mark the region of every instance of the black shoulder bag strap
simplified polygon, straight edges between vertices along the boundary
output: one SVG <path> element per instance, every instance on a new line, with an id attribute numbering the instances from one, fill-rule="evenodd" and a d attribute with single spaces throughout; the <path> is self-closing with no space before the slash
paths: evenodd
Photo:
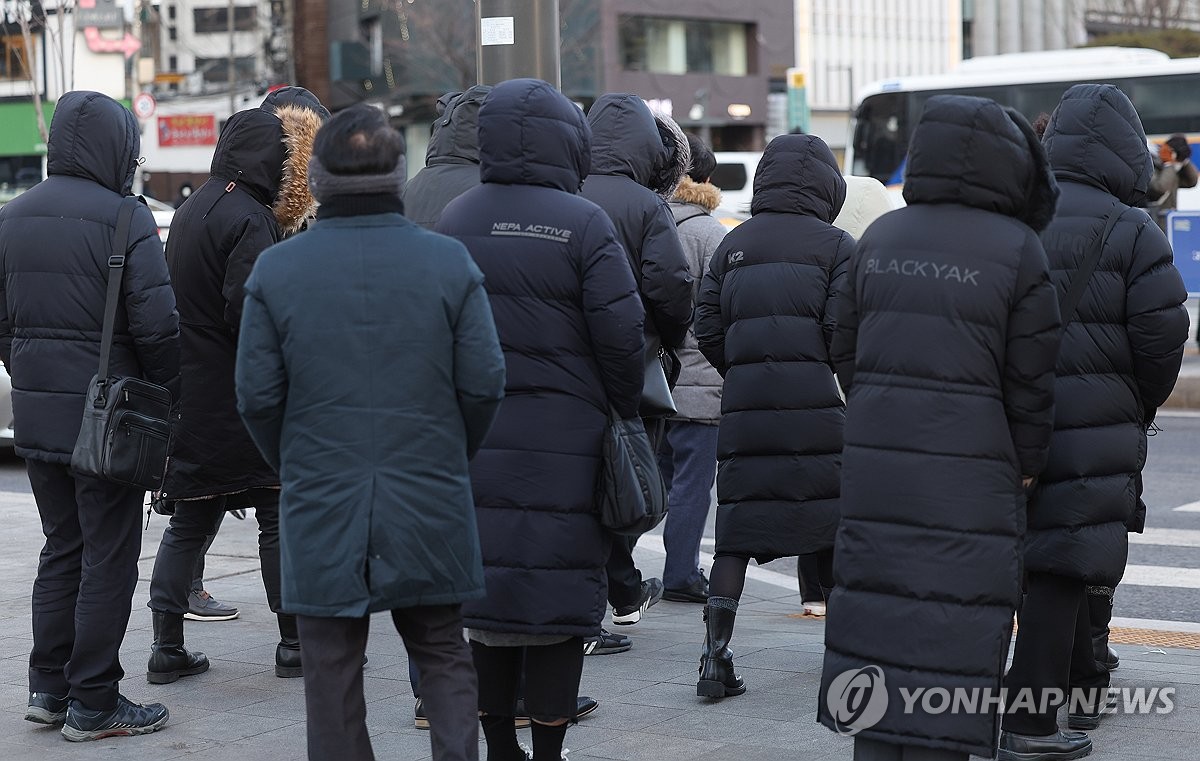
<path id="1" fill-rule="evenodd" d="M 1069 289 L 1061 305 L 1061 314 L 1062 324 L 1064 328 L 1073 320 L 1080 301 L 1095 270 L 1102 255 L 1104 247 L 1115 225 L 1124 214 L 1124 210 L 1118 212 L 1115 206 L 1106 216 L 1106 225 L 1100 237 L 1081 264 L 1072 281 Z"/>
<path id="2" fill-rule="evenodd" d="M 676 221 L 675 223 L 677 228 L 687 221 L 697 218 L 701 216 L 708 216 L 709 212 L 705 211 L 701 211 L 692 214 Z"/>
<path id="3" fill-rule="evenodd" d="M 105 395 L 103 390 L 108 381 L 111 349 L 114 337 L 116 314 L 120 298 L 132 215 L 139 202 L 135 197 L 126 197 L 121 202 L 110 256 L 108 260 L 108 284 L 105 309 L 103 321 L 98 378 L 101 389 L 96 398 L 95 407 L 105 407 Z"/>

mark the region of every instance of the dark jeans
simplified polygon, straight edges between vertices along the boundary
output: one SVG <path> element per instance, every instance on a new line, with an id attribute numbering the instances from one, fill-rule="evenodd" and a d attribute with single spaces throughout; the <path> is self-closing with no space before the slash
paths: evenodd
<path id="1" fill-rule="evenodd" d="M 475 667 L 479 680 L 479 712 L 496 716 L 510 716 L 519 696 L 524 698 L 527 711 L 532 718 L 544 722 L 576 718 L 578 692 L 583 666 L 583 642 L 581 638 L 573 637 L 563 642 L 544 646 L 512 647 L 488 647 L 472 640 L 471 645 Z M 426 687 L 423 678 L 422 691 Z M 520 695 L 522 683 L 524 694 Z"/>
<path id="2" fill-rule="evenodd" d="M 153 569 L 150 590 L 150 606 L 154 611 L 181 615 L 189 611 L 187 598 L 193 581 L 196 559 L 208 536 L 215 534 L 226 510 L 234 507 L 253 506 L 259 526 L 259 555 L 266 596 L 271 610 L 278 612 L 280 607 L 280 565 L 278 519 L 279 493 L 277 489 L 259 488 L 228 497 L 216 497 L 198 500 L 175 501 L 175 511 L 163 535 Z"/>
<path id="3" fill-rule="evenodd" d="M 365 721 L 366 713 L 362 668 L 369 632 L 370 618 L 334 618 L 298 616 L 306 701 L 308 757 L 310 761 L 372 761 L 374 757 Z M 464 639 L 460 605 L 403 608 L 392 611 L 393 624 L 402 637 L 411 662 L 415 663 L 422 674 L 421 691 L 430 724 L 430 738 L 433 761 L 477 761 L 479 734 L 477 683 L 469 646 Z"/>
<path id="4" fill-rule="evenodd" d="M 1081 580 L 1046 573 L 1028 573 L 1026 584 L 1027 593 L 1022 607 L 1012 665 L 1005 681 L 1011 707 L 1003 719 L 1003 729 L 1017 734 L 1043 736 L 1058 732 L 1057 710 L 1061 703 L 1053 704 L 1043 698 L 1043 690 L 1058 689 L 1066 696 L 1068 690 L 1101 690 L 1109 685 L 1109 673 L 1097 663 L 1093 651 L 1085 583 Z M 1018 701 L 1017 690 L 1032 689 L 1033 703 Z M 1088 699 L 1103 699 L 1098 691 Z"/>
<path id="5" fill-rule="evenodd" d="M 665 441 L 659 450 L 659 466 L 669 491 L 669 510 L 663 533 L 666 555 L 662 580 L 666 589 L 683 589 L 700 580 L 699 550 L 711 503 L 711 493 L 716 473 L 716 453 L 718 426 L 686 421 L 667 421 Z"/>
<path id="6" fill-rule="evenodd" d="M 908 745 L 897 745 L 860 737 L 855 737 L 853 761 L 968 761 L 969 753 Z"/>
<path id="7" fill-rule="evenodd" d="M 68 466 L 30 460 L 25 463 L 46 537 L 32 594 L 32 626 L 34 642 L 29 661 L 29 691 L 69 696 L 91 710 L 109 710 L 116 707 L 119 681 L 125 676 L 118 655 L 127 627 L 137 576 L 137 563 L 141 547 L 140 521 L 144 492 L 117 484 L 73 475 Z"/>
<path id="8" fill-rule="evenodd" d="M 216 537 L 217 532 L 219 529 L 224 517 L 224 511 L 221 516 L 217 521 L 216 529 L 206 539 L 200 550 L 194 565 L 193 578 L 189 591 L 194 590 L 204 590 L 205 557 L 208 551 Z"/>

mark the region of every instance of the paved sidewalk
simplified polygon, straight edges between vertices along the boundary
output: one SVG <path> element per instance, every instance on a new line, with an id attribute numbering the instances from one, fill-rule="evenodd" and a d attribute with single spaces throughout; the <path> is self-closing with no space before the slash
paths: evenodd
<path id="1" fill-rule="evenodd" d="M 75 745 L 62 740 L 58 731 L 23 722 L 29 646 L 29 594 L 41 539 L 35 507 L 29 494 L 0 491 L 0 516 L 5 546 L 0 558 L 0 694 L 6 731 L 0 734 L 0 760 L 11 761 L 89 759 L 122 760 L 212 759 L 216 761 L 298 761 L 306 757 L 302 681 L 277 679 L 272 669 L 276 631 L 258 578 L 254 523 L 228 519 L 209 557 L 209 588 L 219 599 L 239 605 L 242 618 L 222 623 L 187 622 L 188 646 L 204 651 L 213 662 L 210 672 L 162 687 L 146 684 L 143 671 L 151 639 L 149 610 L 145 607 L 150 567 L 166 519 L 155 516 L 144 538 L 141 572 L 122 660 L 129 673 L 122 687 L 132 700 L 162 700 L 171 710 L 171 722 L 158 734 Z M 822 623 L 798 618 L 799 598 L 786 576 L 757 568 L 739 614 L 733 646 L 749 692 L 714 704 L 694 696 L 698 652 L 703 638 L 699 606 L 663 602 L 651 610 L 639 625 L 623 629 L 634 637 L 634 650 L 624 654 L 587 658 L 582 691 L 599 699 L 601 708 L 567 733 L 569 760 L 774 761 L 778 759 L 850 759 L 852 743 L 815 723 L 823 633 Z M 1194 760 L 1200 756 L 1200 651 L 1118 645 L 1122 661 L 1115 685 L 1176 685 L 1174 714 L 1109 717 L 1094 735 L 1097 750 L 1090 758 L 1106 761 Z M 428 759 L 428 734 L 414 729 L 404 649 L 385 616 L 374 622 L 365 674 L 373 742 L 378 759 Z M 661 539 L 651 536 L 638 551 L 639 566 L 652 575 L 661 570 Z"/>

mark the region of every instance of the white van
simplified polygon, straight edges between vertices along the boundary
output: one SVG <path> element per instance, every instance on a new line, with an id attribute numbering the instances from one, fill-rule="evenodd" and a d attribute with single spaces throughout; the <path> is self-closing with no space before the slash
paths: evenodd
<path id="1" fill-rule="evenodd" d="M 763 152 L 714 152 L 717 164 L 712 174 L 711 183 L 721 190 L 722 198 L 720 206 L 714 211 L 714 215 L 729 227 L 749 218 L 755 172 Z"/>

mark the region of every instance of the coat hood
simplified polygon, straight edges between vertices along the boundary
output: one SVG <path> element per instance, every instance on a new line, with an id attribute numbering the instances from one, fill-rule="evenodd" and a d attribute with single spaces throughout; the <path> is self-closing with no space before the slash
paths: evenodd
<path id="1" fill-rule="evenodd" d="M 990 99 L 955 95 L 942 95 L 929 98 L 911 141 L 903 194 L 908 204 L 955 203 L 1018 218 L 1036 231 L 1044 229 L 1053 217 L 1059 192 L 1044 151 L 1033 129 L 1019 113 L 1003 107 Z"/>
<path id="2" fill-rule="evenodd" d="M 136 119 L 130 111 L 108 96 L 92 91 L 73 91 L 65 94 L 58 100 L 50 127 L 47 150 L 49 175 L 67 175 L 91 180 L 121 195 L 129 195 L 132 189 L 140 146 L 140 132 Z"/>
<path id="3" fill-rule="evenodd" d="M 661 139 L 668 152 L 668 160 L 655 173 L 651 180 L 649 187 L 664 199 L 669 201 L 683 178 L 687 176 L 687 172 L 691 165 L 691 148 L 685 134 L 676 122 L 668 115 L 655 112 L 654 118 Z"/>
<path id="4" fill-rule="evenodd" d="M 894 209 L 892 200 L 883 184 L 872 177 L 845 176 L 847 191 L 846 200 L 833 225 L 845 231 L 858 240 L 874 220 Z"/>
<path id="5" fill-rule="evenodd" d="M 212 176 L 235 183 L 263 205 L 271 208 L 282 231 L 286 234 L 297 231 L 316 206 L 307 184 L 307 168 L 316 134 L 322 122 L 319 112 L 307 107 L 277 103 L 272 109 L 266 107 L 244 110 L 233 115 L 223 129 L 214 153 L 211 171 Z"/>
<path id="6" fill-rule="evenodd" d="M 645 187 L 654 188 L 654 180 L 671 161 L 671 154 L 663 139 L 653 114 L 643 100 L 638 95 L 609 93 L 600 97 L 589 110 L 587 120 L 592 132 L 592 174 L 627 176 Z"/>
<path id="7" fill-rule="evenodd" d="M 426 165 L 479 163 L 478 114 L 483 101 L 493 88 L 487 85 L 475 85 L 464 92 L 448 93 L 438 100 L 437 106 L 439 115 L 433 124 L 426 156 Z"/>
<path id="8" fill-rule="evenodd" d="M 720 205 L 721 194 L 719 188 L 708 182 L 702 183 L 697 183 L 689 177 L 685 176 L 679 184 L 671 200 L 678 203 L 691 204 L 702 208 L 706 211 L 710 212 Z"/>
<path id="9" fill-rule="evenodd" d="M 319 100 L 315 94 L 305 88 L 297 86 L 287 86 L 274 91 L 267 95 L 259 108 L 275 113 L 280 107 L 289 105 L 302 107 L 315 112 L 323 122 L 331 117 L 330 112 Z"/>
<path id="10" fill-rule="evenodd" d="M 828 224 L 834 221 L 842 207 L 846 197 L 846 184 L 832 152 L 820 138 L 812 135 L 783 135 L 771 140 L 764 152 L 754 178 L 751 213 L 773 212 L 801 214 L 815 217 Z"/>
<path id="11" fill-rule="evenodd" d="M 515 79 L 497 85 L 486 97 L 479 111 L 480 176 L 481 182 L 553 187 L 573 194 L 578 193 L 589 167 L 591 133 L 581 111 L 549 83 L 534 79 Z"/>
<path id="12" fill-rule="evenodd" d="M 1127 96 L 1114 85 L 1083 84 L 1070 87 L 1051 116 L 1043 139 L 1055 177 L 1101 188 L 1129 206 L 1138 206 L 1146 196 L 1153 173 L 1153 163 L 1139 116 Z"/>

